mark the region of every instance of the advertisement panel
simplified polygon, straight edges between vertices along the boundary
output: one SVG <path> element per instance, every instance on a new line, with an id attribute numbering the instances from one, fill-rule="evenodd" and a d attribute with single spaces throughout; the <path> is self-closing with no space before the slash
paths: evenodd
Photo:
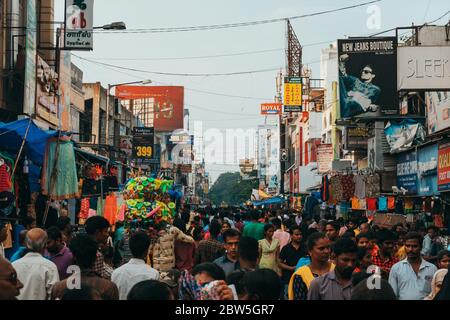
<path id="1" fill-rule="evenodd" d="M 258 156 L 259 176 L 260 180 L 265 178 L 266 184 L 271 192 L 274 193 L 278 192 L 280 185 L 280 156 L 279 151 L 280 147 L 279 130 L 278 126 L 274 125 L 262 125 L 258 127 Z"/>
<path id="2" fill-rule="evenodd" d="M 302 112 L 302 77 L 284 77 L 284 94 L 283 98 L 284 98 L 283 102 L 284 108 L 283 112 Z"/>
<path id="3" fill-rule="evenodd" d="M 264 103 L 262 104 L 261 105 L 261 115 L 280 115 L 282 112 L 282 104 L 276 103 Z"/>
<path id="4" fill-rule="evenodd" d="M 339 70 L 339 89 L 341 112 L 341 118 L 366 117 L 375 117 L 388 114 L 397 114 L 399 108 L 396 81 L 397 68 L 396 65 L 397 60 L 396 57 L 397 41 L 395 37 L 373 37 L 371 38 L 365 38 L 338 40 Z"/>
<path id="5" fill-rule="evenodd" d="M 347 127 L 346 130 L 346 150 L 367 150 L 369 132 L 367 127 Z"/>
<path id="6" fill-rule="evenodd" d="M 426 92 L 425 96 L 427 111 L 427 122 L 428 134 L 432 134 L 450 127 L 450 91 L 439 91 L 437 92 Z"/>
<path id="7" fill-rule="evenodd" d="M 146 127 L 135 127 L 132 132 L 133 138 L 132 144 L 133 146 L 132 151 L 132 155 L 134 159 L 149 159 L 153 158 L 154 153 L 153 148 L 154 150 L 154 129 Z"/>
<path id="8" fill-rule="evenodd" d="M 37 37 L 36 32 L 37 28 L 36 5 L 36 0 L 28 0 L 27 5 L 26 37 L 25 60 L 24 94 L 23 108 L 23 112 L 31 116 L 31 115 L 35 114 L 36 88 L 36 47 Z"/>
<path id="9" fill-rule="evenodd" d="M 400 154 L 397 160 L 398 161 L 397 166 L 397 184 L 396 182 L 398 188 L 403 188 L 407 190 L 407 194 L 417 194 L 417 152 L 412 150 L 412 152 Z"/>
<path id="10" fill-rule="evenodd" d="M 328 172 L 332 170 L 333 154 L 333 148 L 332 144 L 321 144 L 317 146 L 317 162 L 318 172 L 320 173 L 324 173 Z"/>
<path id="11" fill-rule="evenodd" d="M 122 100 L 130 100 L 129 106 L 133 106 L 133 114 L 139 118 L 146 126 L 154 127 L 156 132 L 168 131 L 172 131 L 183 128 L 184 108 L 184 86 L 116 86 L 116 97 Z"/>
<path id="12" fill-rule="evenodd" d="M 94 0 L 65 0 L 65 24 L 64 39 L 65 49 L 80 50 L 93 50 L 93 12 Z"/>
<path id="13" fill-rule="evenodd" d="M 414 47 L 408 46 L 398 48 L 398 90 L 442 90 L 450 90 L 450 46 L 418 46 Z"/>
<path id="14" fill-rule="evenodd" d="M 450 190 L 450 142 L 447 142 L 439 144 L 438 157 L 438 191 L 446 191 Z"/>
<path id="15" fill-rule="evenodd" d="M 438 160 L 438 144 L 433 145 L 418 149 L 418 166 L 417 170 L 418 182 L 418 195 L 423 196 L 430 196 L 438 193 L 437 174 Z"/>

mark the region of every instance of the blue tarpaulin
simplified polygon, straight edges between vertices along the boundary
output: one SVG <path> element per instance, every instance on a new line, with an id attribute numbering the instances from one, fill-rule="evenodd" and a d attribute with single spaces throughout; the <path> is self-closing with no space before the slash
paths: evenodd
<path id="1" fill-rule="evenodd" d="M 260 201 L 252 201 L 253 205 L 257 206 L 266 205 L 278 204 L 282 203 L 286 201 L 287 200 L 281 197 L 273 197 L 268 199 Z"/>
<path id="2" fill-rule="evenodd" d="M 23 119 L 12 122 L 3 124 L 0 125 L 0 149 L 6 151 L 12 155 L 17 156 L 24 138 L 26 134 L 29 123 L 30 125 L 28 135 L 25 142 L 24 153 L 28 159 L 38 166 L 42 166 L 48 139 L 58 134 L 57 131 L 45 131 L 41 129 L 30 119 Z"/>

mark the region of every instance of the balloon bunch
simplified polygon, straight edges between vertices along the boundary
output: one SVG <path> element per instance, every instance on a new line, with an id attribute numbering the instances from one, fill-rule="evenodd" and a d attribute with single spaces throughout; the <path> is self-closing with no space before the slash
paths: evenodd
<path id="1" fill-rule="evenodd" d="M 173 180 L 163 180 L 140 176 L 129 180 L 123 191 L 124 199 L 126 203 L 125 221 L 130 223 L 143 222 L 148 222 L 152 220 L 157 224 L 165 221 L 167 222 L 175 216 L 176 212 L 176 205 L 171 199 L 173 196 Z"/>

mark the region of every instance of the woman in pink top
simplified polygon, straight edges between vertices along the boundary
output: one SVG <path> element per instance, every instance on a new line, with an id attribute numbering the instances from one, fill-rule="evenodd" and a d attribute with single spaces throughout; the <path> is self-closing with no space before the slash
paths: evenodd
<path id="1" fill-rule="evenodd" d="M 289 243 L 290 239 L 290 234 L 287 232 L 282 230 L 281 226 L 282 224 L 280 219 L 279 218 L 276 218 L 272 219 L 271 223 L 275 226 L 276 230 L 274 233 L 273 237 L 274 239 L 278 239 L 280 244 L 280 252 L 282 248 Z"/>

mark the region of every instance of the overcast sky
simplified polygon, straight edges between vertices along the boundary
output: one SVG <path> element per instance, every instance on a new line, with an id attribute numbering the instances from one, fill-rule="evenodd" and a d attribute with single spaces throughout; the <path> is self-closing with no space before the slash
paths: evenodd
<path id="1" fill-rule="evenodd" d="M 277 68 L 285 68 L 285 23 L 278 22 L 269 24 L 216 30 L 168 33 L 121 33 L 95 34 L 93 52 L 72 52 L 82 57 L 120 66 L 160 72 L 183 73 L 224 73 Z M 146 79 L 151 79 L 155 84 L 185 85 L 185 105 L 190 111 L 191 121 L 202 120 L 204 129 L 216 128 L 223 131 L 227 128 L 255 128 L 264 122 L 264 117 L 259 115 L 259 103 L 271 101 L 275 93 L 275 79 L 277 72 L 273 71 L 233 76 L 207 77 L 187 77 L 158 75 L 119 70 L 93 64 L 73 57 L 72 61 L 84 71 L 84 82 L 101 81 L 103 85 Z M 99 26 L 115 21 L 124 21 L 129 29 L 195 26 L 245 22 L 302 15 L 363 3 L 368 0 L 271 0 L 230 0 L 224 1 L 212 0 L 167 0 L 163 1 L 145 0 L 95 0 L 94 25 Z M 313 68 L 313 77 L 319 78 L 320 50 L 328 44 L 308 45 L 320 42 L 332 42 L 339 38 L 371 34 L 398 26 L 408 26 L 412 23 L 419 24 L 436 19 L 450 9 L 449 0 L 384 0 L 376 4 L 381 8 L 381 29 L 369 30 L 366 23 L 369 16 L 366 11 L 369 5 L 344 11 L 290 21 L 303 47 L 303 63 Z M 209 164 L 207 168 L 214 180 L 222 172 L 239 170 L 237 165 Z M 272 51 L 256 54 L 208 58 L 167 60 L 167 58 L 179 58 L 220 55 L 265 50 Z M 63 20 L 64 0 L 56 0 L 56 19 Z M 249 99 L 213 95 L 192 90 L 197 90 L 253 98 Z M 450 14 L 436 23 L 443 24 L 448 21 Z M 234 152 L 225 145 L 225 153 Z M 125 59 L 148 59 L 144 60 L 129 60 Z"/>

